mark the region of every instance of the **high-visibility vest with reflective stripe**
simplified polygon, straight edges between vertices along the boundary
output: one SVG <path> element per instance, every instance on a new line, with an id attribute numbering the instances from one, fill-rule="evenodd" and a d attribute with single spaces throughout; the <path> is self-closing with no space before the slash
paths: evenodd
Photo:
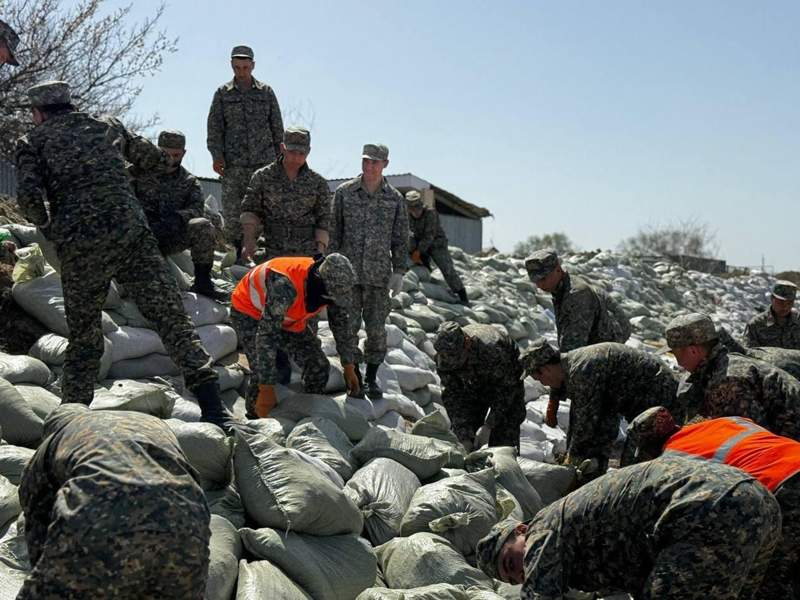
<path id="1" fill-rule="evenodd" d="M 748 473 L 773 492 L 787 479 L 800 471 L 800 443 L 788 438 L 776 435 L 761 427 L 748 419 L 740 417 L 722 417 L 686 426 L 669 438 L 664 449 L 665 453 L 673 453 L 693 456 L 730 465 Z"/>
<path id="2" fill-rule="evenodd" d="M 322 306 L 314 312 L 307 312 L 305 305 L 305 298 L 306 282 L 310 268 L 315 263 L 311 257 L 282 257 L 275 258 L 253 268 L 239 281 L 232 295 L 231 303 L 234 309 L 253 318 L 258 320 L 262 318 L 265 305 L 269 300 L 266 296 L 266 280 L 269 272 L 278 272 L 289 278 L 295 288 L 296 294 L 295 300 L 286 313 L 282 325 L 283 329 L 296 333 L 302 332 L 305 328 L 308 320 L 321 312 Z"/>

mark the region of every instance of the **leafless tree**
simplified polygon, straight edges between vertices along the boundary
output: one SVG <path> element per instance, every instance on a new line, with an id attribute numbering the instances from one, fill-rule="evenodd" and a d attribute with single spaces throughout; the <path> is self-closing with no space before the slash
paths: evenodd
<path id="1" fill-rule="evenodd" d="M 623 241 L 619 247 L 621 251 L 643 255 L 685 255 L 712 258 L 718 253 L 719 247 L 715 232 L 710 230 L 708 224 L 699 222 L 694 218 L 680 221 L 675 224 L 663 226 L 649 225 L 639 230 L 637 234 Z"/>
<path id="2" fill-rule="evenodd" d="M 573 252 L 577 249 L 566 234 L 559 232 L 555 232 L 542 235 L 532 235 L 522 241 L 515 244 L 513 251 L 513 255 L 522 259 L 534 251 L 545 248 L 553 248 L 560 254 Z"/>

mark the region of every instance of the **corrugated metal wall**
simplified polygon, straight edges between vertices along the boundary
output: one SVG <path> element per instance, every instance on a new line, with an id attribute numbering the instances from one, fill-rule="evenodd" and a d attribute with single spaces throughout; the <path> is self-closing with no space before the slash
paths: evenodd
<path id="1" fill-rule="evenodd" d="M 17 183 L 16 179 L 15 166 L 11 163 L 4 160 L 0 159 L 0 194 L 16 197 L 16 191 Z"/>
<path id="2" fill-rule="evenodd" d="M 481 251 L 482 247 L 482 220 L 470 219 L 453 215 L 446 215 L 439 213 L 439 220 L 448 238 L 449 245 L 455 246 L 459 247 L 468 253 L 476 253 Z"/>

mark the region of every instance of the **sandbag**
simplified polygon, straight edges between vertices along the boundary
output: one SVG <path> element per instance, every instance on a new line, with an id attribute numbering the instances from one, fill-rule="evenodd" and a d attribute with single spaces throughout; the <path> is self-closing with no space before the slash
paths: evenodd
<path id="1" fill-rule="evenodd" d="M 6 478 L 0 475 L 0 527 L 19 515 L 21 511 L 17 485 L 13 484 Z"/>
<path id="2" fill-rule="evenodd" d="M 14 386 L 36 414 L 43 420 L 54 410 L 61 404 L 61 399 L 57 396 L 45 388 L 37 385 L 21 384 Z"/>
<path id="3" fill-rule="evenodd" d="M 517 521 L 524 521 L 524 512 L 521 506 L 514 496 L 498 483 L 496 484 L 495 506 L 496 506 L 498 522 L 508 519 L 513 519 Z"/>
<path id="4" fill-rule="evenodd" d="M 254 429 L 267 437 L 277 444 L 282 446 L 286 445 L 287 434 L 285 431 L 285 425 L 275 418 L 270 417 L 248 420 L 246 423 L 249 428 Z M 293 429 L 295 423 L 286 421 L 290 423 L 289 432 Z"/>
<path id="5" fill-rule="evenodd" d="M 436 584 L 412 589 L 393 590 L 393 589 L 377 587 L 368 589 L 361 593 L 355 600 L 472 600 L 472 598 L 464 586 L 456 586 L 448 584 Z"/>
<path id="6" fill-rule="evenodd" d="M 296 422 L 307 417 L 324 417 L 332 421 L 353 441 L 360 441 L 371 427 L 365 418 L 345 402 L 331 397 L 312 394 L 295 394 L 282 399 L 278 405 L 269 413 L 271 417 L 288 419 Z"/>
<path id="7" fill-rule="evenodd" d="M 244 544 L 248 551 L 258 558 L 268 560 L 279 567 L 316 600 L 351 600 L 374 583 L 377 569 L 375 553 L 369 543 L 355 535 L 338 535 L 319 537 L 290 532 L 286 533 L 267 528 L 257 529 L 242 528 L 240 532 Z"/>
<path id="8" fill-rule="evenodd" d="M 536 489 L 540 496 L 544 505 L 549 504 L 565 496 L 577 487 L 577 476 L 575 468 L 570 466 L 555 465 L 518 457 L 517 461 L 529 483 Z"/>
<path id="9" fill-rule="evenodd" d="M 63 365 L 68 344 L 68 339 L 52 332 L 40 337 L 31 347 L 29 351 L 29 355 L 40 360 L 50 367 Z M 100 381 L 107 377 L 112 361 L 112 345 L 108 338 L 104 336 L 104 350 L 101 360 L 97 380 Z"/>
<path id="10" fill-rule="evenodd" d="M 265 600 L 269 599 L 292 600 L 314 600 L 303 589 L 286 576 L 284 572 L 269 561 L 264 560 L 249 562 L 242 560 L 239 564 L 239 570 L 236 600 Z"/>
<path id="11" fill-rule="evenodd" d="M 298 422 L 286 439 L 286 447 L 291 448 L 320 459 L 333 469 L 346 481 L 353 475 L 353 467 L 351 463 L 351 454 L 353 445 L 341 429 L 332 421 L 323 417 L 314 417 L 309 419 L 304 419 Z"/>
<path id="12" fill-rule="evenodd" d="M 412 434 L 424 436 L 442 440 L 457 445 L 461 445 L 458 437 L 451 431 L 449 421 L 443 413 L 437 410 L 435 410 L 421 418 L 412 426 L 411 431 Z"/>
<path id="13" fill-rule="evenodd" d="M 241 365 L 235 364 L 230 366 L 216 365 L 214 369 L 218 376 L 217 383 L 218 389 L 222 392 L 232 389 L 238 389 L 242 387 L 246 376 L 246 369 Z"/>
<path id="14" fill-rule="evenodd" d="M 210 513 L 224 518 L 232 524 L 237 529 L 245 526 L 245 511 L 242 503 L 241 498 L 235 485 L 231 484 L 223 490 L 208 490 L 204 492 L 209 506 Z"/>
<path id="15" fill-rule="evenodd" d="M 345 484 L 344 479 L 330 466 L 319 458 L 315 457 L 294 449 L 286 449 L 299 459 L 315 468 L 339 489 L 343 489 Z"/>
<path id="16" fill-rule="evenodd" d="M 376 548 L 379 566 L 389 587 L 396 589 L 410 589 L 438 583 L 445 583 L 493 589 L 493 580 L 481 571 L 469 565 L 464 557 L 443 537 L 433 533 L 421 532 L 408 537 L 398 537 Z"/>
<path id="17" fill-rule="evenodd" d="M 11 444 L 31 447 L 35 447 L 41 439 L 43 431 L 43 421 L 32 409 L 13 385 L 4 379 L 0 377 L 0 427 L 3 433 L 3 439 Z"/>
<path id="18" fill-rule="evenodd" d="M 467 456 L 466 465 L 468 471 L 474 471 L 488 467 L 493 467 L 495 471 L 497 480 L 508 492 L 512 494 L 522 508 L 525 516 L 523 520 L 528 520 L 534 517 L 543 506 L 542 500 L 535 488 L 529 483 L 516 460 L 516 450 L 511 447 L 493 447 L 473 452 Z"/>
<path id="19" fill-rule="evenodd" d="M 205 591 L 204 600 L 229 600 L 232 596 L 235 589 L 238 572 L 238 565 L 242 555 L 243 549 L 240 537 L 236 528 L 225 518 L 212 514 L 209 523 L 211 534 L 209 542 L 209 558 L 208 577 Z"/>
<path id="20" fill-rule="evenodd" d="M 115 363 L 119 361 L 143 357 L 153 353 L 166 354 L 166 350 L 158 334 L 151 329 L 139 327 L 123 326 L 105 336 L 112 342 L 112 362 Z"/>
<path id="21" fill-rule="evenodd" d="M 418 532 L 432 531 L 448 539 L 462 555 L 469 556 L 473 554 L 479 540 L 484 537 L 498 520 L 495 504 L 495 473 L 491 468 L 481 471 L 444 479 L 435 483 L 425 485 L 417 489 L 402 520 L 400 534 L 406 537 Z"/>
<path id="22" fill-rule="evenodd" d="M 233 442 L 218 426 L 203 422 L 189 423 L 174 419 L 169 419 L 165 421 L 177 438 L 180 446 L 190 463 L 199 474 L 201 487 L 205 490 L 214 489 L 221 489 L 227 486 L 230 482 L 232 474 L 232 464 Z"/>
<path id="23" fill-rule="evenodd" d="M 132 380 L 116 380 L 108 389 L 100 388 L 95 390 L 93 400 L 89 408 L 93 410 L 127 410 L 145 413 L 164 419 L 170 418 L 174 404 L 174 398 L 166 393 L 165 386 L 149 383 L 145 383 Z"/>
<path id="24" fill-rule="evenodd" d="M 215 362 L 236 350 L 238 345 L 238 340 L 236 332 L 231 326 L 222 324 L 211 324 L 197 327 L 196 331 L 204 348 Z"/>
<path id="25" fill-rule="evenodd" d="M 376 458 L 371 460 L 354 474 L 345 487 L 345 492 L 361 511 L 364 518 L 364 531 L 368 539 L 377 546 L 399 535 L 401 522 L 415 492 L 420 487 L 420 481 L 413 472 L 399 463 L 389 458 Z"/>
<path id="26" fill-rule="evenodd" d="M 117 361 L 111 364 L 108 371 L 108 377 L 112 379 L 144 379 L 164 376 L 179 375 L 181 372 L 179 367 L 174 363 L 170 357 L 164 354 L 157 353 L 153 353 L 145 356 Z"/>
<path id="27" fill-rule="evenodd" d="M 407 467 L 422 480 L 426 479 L 436 474 L 439 470 L 450 462 L 453 454 L 453 447 L 441 441 L 421 436 L 376 428 L 369 430 L 362 440 L 353 449 L 353 457 L 362 465 L 372 458 L 383 457 L 390 458 Z"/>
<path id="28" fill-rule="evenodd" d="M 25 383 L 43 386 L 47 384 L 51 378 L 51 374 L 50 370 L 44 362 L 30 356 L 24 355 L 13 355 L 0 352 L 0 376 L 12 384 L 18 384 Z"/>
<path id="29" fill-rule="evenodd" d="M 15 600 L 30 569 L 26 543 L 24 536 L 24 530 L 20 525 L 24 518 L 20 517 L 17 522 L 12 524 L 0 541 L 0 600 Z"/>
<path id="30" fill-rule="evenodd" d="M 401 394 L 384 392 L 382 398 L 372 401 L 375 417 L 379 419 L 387 412 L 391 410 L 398 412 L 404 417 L 414 420 L 422 418 L 425 414 L 421 407 L 407 397 Z"/>
<path id="31" fill-rule="evenodd" d="M 305 462 L 290 450 L 281 447 L 263 435 L 241 426 L 237 429 L 234 456 L 235 477 L 246 512 L 252 521 L 262 527 L 272 527 L 317 535 L 333 535 L 345 533 L 359 533 L 363 526 L 362 514 L 347 496 L 319 471 Z"/>
<path id="32" fill-rule="evenodd" d="M 227 321 L 229 317 L 229 311 L 227 307 L 204 296 L 190 292 L 182 294 L 183 305 L 186 313 L 193 323 L 195 327 L 200 327 L 206 325 L 223 323 Z"/>
<path id="33" fill-rule="evenodd" d="M 401 389 L 406 390 L 416 390 L 422 388 L 431 383 L 437 383 L 436 376 L 430 370 L 400 365 L 394 365 L 392 368 L 400 384 Z"/>
<path id="34" fill-rule="evenodd" d="M 23 470 L 35 453 L 34 449 L 17 446 L 9 444 L 2 444 L 0 447 L 0 474 L 9 480 L 13 485 L 19 485 Z"/>

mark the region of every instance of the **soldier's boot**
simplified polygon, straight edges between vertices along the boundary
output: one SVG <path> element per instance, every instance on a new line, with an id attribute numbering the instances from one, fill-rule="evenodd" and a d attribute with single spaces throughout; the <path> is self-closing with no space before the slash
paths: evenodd
<path id="1" fill-rule="evenodd" d="M 470 306 L 470 303 L 466 293 L 466 291 L 463 287 L 462 289 L 457 291 L 456 293 L 459 298 L 460 303 L 465 306 Z"/>
<path id="2" fill-rule="evenodd" d="M 382 398 L 382 391 L 377 381 L 377 372 L 380 364 L 367 364 L 365 378 L 364 382 L 366 395 L 369 399 L 374 400 Z"/>
<path id="3" fill-rule="evenodd" d="M 292 371 L 290 362 L 287 353 L 280 349 L 278 349 L 276 353 L 276 369 L 278 373 L 278 383 L 282 385 L 288 385 L 291 380 Z"/>
<path id="4" fill-rule="evenodd" d="M 235 422 L 233 415 L 227 409 L 222 402 L 216 382 L 209 381 L 201 384 L 192 390 L 198 401 L 199 406 L 201 410 L 201 421 L 211 423 L 218 426 L 228 435 L 232 435 Z"/>
<path id="5" fill-rule="evenodd" d="M 210 276 L 211 268 L 211 264 L 194 263 L 195 280 L 189 291 L 203 295 L 217 301 L 224 302 L 228 300 L 228 294 L 215 286 Z"/>
<path id="6" fill-rule="evenodd" d="M 354 394 L 348 394 L 354 398 L 358 398 L 362 399 L 365 398 L 365 391 L 364 384 L 360 367 L 359 363 L 354 363 L 354 370 L 358 381 L 359 389 L 358 393 Z"/>

